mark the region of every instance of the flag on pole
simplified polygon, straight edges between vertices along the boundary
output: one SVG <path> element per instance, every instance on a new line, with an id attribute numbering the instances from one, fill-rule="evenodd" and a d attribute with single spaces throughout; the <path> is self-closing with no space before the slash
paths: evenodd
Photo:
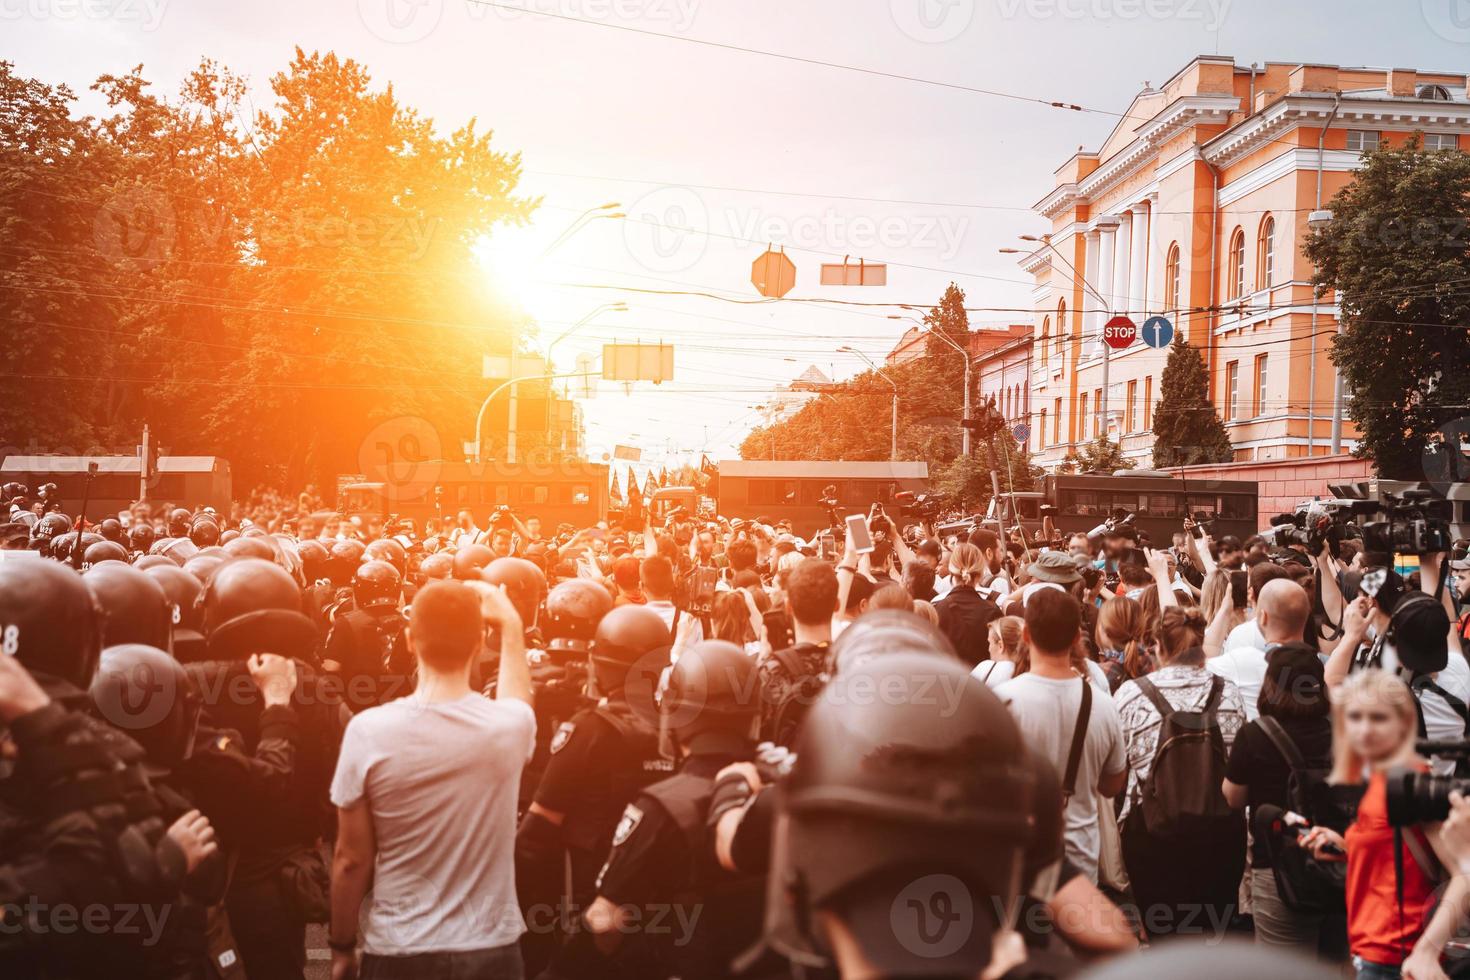
<path id="1" fill-rule="evenodd" d="M 719 479 L 718 469 L 705 454 L 701 454 L 700 471 L 707 478 L 706 495 L 718 499 Z"/>
<path id="2" fill-rule="evenodd" d="M 622 494 L 620 489 L 618 472 L 615 467 L 610 467 L 610 488 L 609 493 L 610 501 L 621 504 L 622 500 Z"/>
<path id="3" fill-rule="evenodd" d="M 633 526 L 643 512 L 643 496 L 639 488 L 636 473 L 630 468 L 627 481 L 626 510 L 629 517 L 629 527 Z"/>

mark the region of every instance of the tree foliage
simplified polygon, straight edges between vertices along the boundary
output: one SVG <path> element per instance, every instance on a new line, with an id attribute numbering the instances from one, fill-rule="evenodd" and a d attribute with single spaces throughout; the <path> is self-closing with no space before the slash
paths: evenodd
<path id="1" fill-rule="evenodd" d="M 1233 449 L 1223 423 L 1209 396 L 1206 368 L 1201 353 L 1176 334 L 1160 379 L 1160 399 L 1154 411 L 1154 436 L 1153 463 L 1157 468 L 1204 463 L 1228 462 L 1234 459 Z"/>
<path id="2" fill-rule="evenodd" d="M 1444 424 L 1470 413 L 1470 338 L 1463 326 L 1470 321 L 1470 232 L 1470 156 L 1458 152 L 1424 151 L 1417 137 L 1402 147 L 1369 152 L 1355 180 L 1332 200 L 1333 222 L 1310 236 L 1304 251 L 1317 267 L 1315 283 L 1319 290 L 1334 290 L 1341 309 L 1342 332 L 1332 339 L 1331 357 L 1352 396 L 1347 411 L 1361 433 L 1356 454 L 1373 459 L 1381 476 L 1402 479 L 1422 478 L 1422 454 Z"/>
<path id="3" fill-rule="evenodd" d="M 1073 450 L 1068 453 L 1063 466 L 1064 472 L 1109 472 L 1130 467 L 1130 462 L 1123 454 L 1121 446 L 1103 435 L 1099 435 L 1092 441 L 1082 446 L 1080 452 Z"/>
<path id="4" fill-rule="evenodd" d="M 9 351 L 26 370 L 0 408 L 0 442 L 41 452 L 131 447 L 145 421 L 169 451 L 224 454 L 240 477 L 296 485 L 362 469 L 364 437 L 385 418 L 406 415 L 424 418 L 440 437 L 424 454 L 455 455 L 488 388 L 478 369 L 481 353 L 510 349 L 511 319 L 481 285 L 486 278 L 471 249 L 501 224 L 523 221 L 537 203 L 515 195 L 520 158 L 497 150 L 474 121 L 447 132 L 373 82 L 364 66 L 335 55 L 299 51 L 270 81 L 270 102 L 252 114 L 243 81 L 209 60 L 198 65 L 172 99 L 155 95 L 140 70 L 97 80 L 107 110 L 96 117 L 72 117 L 73 92 L 18 76 L 10 63 L 0 63 L 0 241 L 7 258 L 0 276 L 0 314 L 21 339 Z"/>

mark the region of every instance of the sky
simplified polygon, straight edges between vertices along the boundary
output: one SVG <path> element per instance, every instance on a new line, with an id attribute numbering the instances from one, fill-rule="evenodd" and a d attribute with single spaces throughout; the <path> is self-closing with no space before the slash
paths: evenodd
<path id="1" fill-rule="evenodd" d="M 751 264 L 769 245 L 783 247 L 798 269 L 790 300 L 809 298 L 928 307 L 953 280 L 966 292 L 973 325 L 1030 321 L 1030 280 L 1007 254 L 1019 235 L 1050 230 L 1029 208 L 1054 187 L 1053 171 L 1080 147 L 1096 149 L 1145 83 L 1163 83 L 1197 54 L 1227 54 L 1243 65 L 1270 60 L 1470 72 L 1470 0 L 558 0 L 0 0 L 0 56 L 25 73 L 84 91 L 97 76 L 141 65 L 160 91 L 168 93 L 205 56 L 248 78 L 255 108 L 270 108 L 269 76 L 287 65 L 295 46 L 354 58 L 447 132 L 472 118 L 493 131 L 495 147 L 523 155 L 522 193 L 544 198 L 531 224 L 489 243 L 491 256 L 509 256 L 518 301 L 539 322 L 541 346 L 604 303 L 625 302 L 627 311 L 605 311 L 555 346 L 558 370 L 616 340 L 674 344 L 675 379 L 660 386 L 603 383 L 584 405 L 592 459 L 620 444 L 639 446 L 651 462 L 732 457 L 773 390 L 813 364 L 833 378 L 848 377 L 866 367 L 845 345 L 880 360 L 909 325 L 897 307 L 798 302 L 763 303 L 749 281 Z M 821 287 L 818 266 L 845 259 L 889 263 L 887 287 Z M 612 204 L 626 217 L 588 220 L 555 249 L 541 253 L 589 209 Z M 1082 106 L 1082 112 L 1043 105 L 1052 100 Z"/>

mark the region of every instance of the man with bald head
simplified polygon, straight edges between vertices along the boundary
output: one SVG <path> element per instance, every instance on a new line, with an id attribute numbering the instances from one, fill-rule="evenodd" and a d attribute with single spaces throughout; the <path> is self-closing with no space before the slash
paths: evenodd
<path id="1" fill-rule="evenodd" d="M 1236 684 L 1240 691 L 1248 720 L 1254 720 L 1258 717 L 1257 700 L 1266 673 L 1268 656 L 1275 647 L 1286 643 L 1302 641 L 1306 625 L 1312 609 L 1312 601 L 1306 590 L 1289 578 L 1275 578 L 1265 583 L 1255 600 L 1255 623 L 1264 641 L 1263 645 L 1250 644 L 1236 646 L 1207 661 L 1206 665 L 1210 671 Z"/>

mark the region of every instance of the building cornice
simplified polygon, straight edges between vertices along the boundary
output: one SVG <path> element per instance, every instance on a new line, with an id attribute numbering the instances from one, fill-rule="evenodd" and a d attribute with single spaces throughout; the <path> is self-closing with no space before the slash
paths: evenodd
<path id="1" fill-rule="evenodd" d="M 1201 147 L 1204 160 L 1218 167 L 1228 166 L 1286 133 L 1303 126 L 1321 127 L 1332 114 L 1334 101 L 1330 93 L 1288 95 L 1251 116 Z M 1369 98 L 1353 96 L 1342 100 L 1333 124 L 1334 128 L 1368 128 L 1380 131 L 1406 132 L 1420 130 L 1470 132 L 1470 103 L 1387 97 Z"/>

